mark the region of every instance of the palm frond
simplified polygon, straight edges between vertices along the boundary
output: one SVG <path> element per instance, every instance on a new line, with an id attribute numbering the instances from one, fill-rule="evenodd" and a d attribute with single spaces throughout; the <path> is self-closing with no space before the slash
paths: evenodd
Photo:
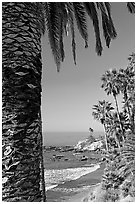
<path id="1" fill-rule="evenodd" d="M 75 34 L 74 23 L 73 10 L 73 6 L 71 2 L 69 3 L 67 3 L 68 15 L 69 17 L 70 27 L 72 39 L 72 41 L 71 46 L 72 44 L 72 49 L 73 59 L 76 66 L 76 49 Z"/>
<path id="2" fill-rule="evenodd" d="M 58 10 L 60 25 L 59 41 L 60 53 L 61 57 L 61 61 L 63 62 L 65 57 L 64 44 L 63 42 L 64 28 L 66 28 L 66 24 L 67 24 L 68 17 L 65 5 L 65 3 L 62 3 L 58 2 L 57 6 L 58 6 L 57 8 Z"/>
<path id="3" fill-rule="evenodd" d="M 76 45 L 75 38 L 75 34 L 74 25 L 73 18 L 72 16 L 71 23 L 71 27 L 72 41 L 72 49 L 73 57 L 75 65 L 76 65 Z"/>
<path id="4" fill-rule="evenodd" d="M 87 25 L 86 18 L 85 9 L 83 5 L 83 3 L 79 2 L 74 2 L 73 4 L 75 17 L 77 25 L 77 26 L 82 37 L 85 41 L 85 48 L 89 47 L 88 46 L 88 38 Z"/>
<path id="5" fill-rule="evenodd" d="M 109 2 L 105 2 L 105 5 L 108 13 L 110 28 L 111 26 L 111 35 L 112 39 L 116 38 L 117 34 L 112 20 L 111 13 L 111 9 L 110 11 L 111 7 L 110 9 L 110 3 Z"/>
<path id="6" fill-rule="evenodd" d="M 133 13 L 131 14 L 135 13 L 135 2 L 128 2 L 127 5 L 127 7 L 130 13 Z"/>
<path id="7" fill-rule="evenodd" d="M 61 19 L 60 29 L 60 33 L 59 37 L 60 35 L 59 42 L 60 49 L 61 59 L 63 63 L 65 56 L 64 48 L 63 37 L 63 19 Z"/>
<path id="8" fill-rule="evenodd" d="M 67 37 L 68 35 L 69 27 L 68 18 L 69 20 L 68 10 L 66 4 L 68 3 L 57 3 L 61 5 L 60 6 L 61 12 L 60 10 L 61 14 L 62 18 L 63 16 L 63 24 L 66 35 Z"/>
<path id="9" fill-rule="evenodd" d="M 124 177 L 126 177 L 130 174 L 134 174 L 135 168 L 135 135 L 133 134 L 127 134 L 126 136 L 126 140 L 120 156 L 121 157 L 121 161 L 117 166 L 118 171 L 119 175 L 124 175 Z"/>
<path id="10" fill-rule="evenodd" d="M 87 12 L 87 13 L 93 22 L 94 32 L 95 30 L 96 42 L 96 50 L 97 54 L 101 56 L 103 48 L 102 47 L 100 36 L 99 24 L 98 15 L 96 9 L 95 3 L 93 2 L 85 2 L 84 5 Z"/>
<path id="11" fill-rule="evenodd" d="M 102 18 L 102 22 L 103 32 L 104 37 L 106 42 L 106 46 L 109 47 L 111 40 L 111 30 L 108 17 L 106 11 L 104 4 L 102 2 L 98 2 L 97 4 L 99 9 L 100 9 Z"/>
<path id="12" fill-rule="evenodd" d="M 111 103 L 107 101 L 103 100 L 104 101 L 100 101 L 99 100 L 98 105 L 93 105 L 93 108 L 91 108 L 95 111 L 92 112 L 92 114 L 94 118 L 94 119 L 98 120 L 102 120 L 102 119 L 104 120 L 108 117 L 110 117 L 111 111 L 115 109 L 112 107 L 112 103 Z"/>
<path id="13" fill-rule="evenodd" d="M 57 8 L 57 3 L 46 3 L 45 5 L 46 21 L 46 25 L 48 33 L 48 35 L 49 39 L 52 52 L 57 67 L 57 71 L 61 70 L 60 69 L 61 56 L 60 51 L 60 21 Z"/>

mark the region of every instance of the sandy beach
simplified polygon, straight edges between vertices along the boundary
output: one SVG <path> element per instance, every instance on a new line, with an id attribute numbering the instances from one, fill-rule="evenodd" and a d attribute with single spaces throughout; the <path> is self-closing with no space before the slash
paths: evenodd
<path id="1" fill-rule="evenodd" d="M 105 164 L 101 164 L 99 169 L 98 169 L 95 171 L 83 176 L 78 179 L 73 181 L 69 181 L 64 184 L 61 184 L 57 187 L 64 189 L 64 188 L 69 191 L 69 189 L 74 189 L 74 190 L 73 194 L 71 191 L 71 197 L 68 191 L 64 197 L 64 194 L 60 191 L 59 193 L 57 190 L 57 192 L 50 190 L 48 192 L 47 197 L 47 201 L 50 203 L 54 192 L 54 197 L 55 199 L 59 197 L 60 197 L 60 200 L 57 199 L 56 202 L 83 202 L 83 199 L 87 197 L 92 191 L 96 186 L 97 185 L 101 182 L 101 178 L 103 174 L 103 169 L 104 171 Z M 79 191 L 75 192 L 75 189 L 79 189 Z M 82 187 L 84 183 L 84 188 L 82 188 Z"/>
<path id="2" fill-rule="evenodd" d="M 90 195 L 93 190 L 100 184 L 102 175 L 103 175 L 103 171 L 105 166 L 103 163 L 100 168 L 100 169 L 97 170 L 91 173 L 80 178 L 81 180 L 81 181 L 85 179 L 85 181 L 87 180 L 91 182 L 92 187 L 88 188 L 88 189 L 76 194 L 70 198 L 63 201 L 66 202 L 84 202 L 83 200 Z"/>
<path id="3" fill-rule="evenodd" d="M 90 190 L 86 190 L 73 196 L 73 197 L 69 199 L 64 201 L 65 202 L 83 202 L 84 198 L 88 196 L 92 190 L 91 188 Z"/>
<path id="4" fill-rule="evenodd" d="M 90 196 L 91 192 L 95 189 L 93 188 L 97 188 L 95 187 L 101 183 L 97 183 L 99 184 L 93 185 L 94 186 L 89 188 L 89 189 L 75 195 L 71 198 L 67 200 L 63 201 L 66 202 L 86 202 L 86 200 L 85 199 Z"/>

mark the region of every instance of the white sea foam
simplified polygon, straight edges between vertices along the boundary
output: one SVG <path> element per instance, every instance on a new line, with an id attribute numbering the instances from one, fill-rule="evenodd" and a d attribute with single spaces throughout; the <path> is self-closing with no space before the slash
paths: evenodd
<path id="1" fill-rule="evenodd" d="M 47 191 L 54 188 L 58 186 L 58 184 L 54 185 L 52 185 L 46 186 L 46 191 Z"/>
<path id="2" fill-rule="evenodd" d="M 58 188 L 58 187 L 52 190 L 55 192 L 59 192 L 68 193 L 74 192 L 72 193 L 76 192 L 74 193 L 79 192 L 81 192 L 85 190 L 87 190 L 91 188 L 91 184 L 90 186 L 84 186 L 80 188 Z"/>
<path id="3" fill-rule="evenodd" d="M 101 166 L 98 164 L 90 167 L 69 168 L 67 169 L 59 169 L 45 170 L 45 180 L 47 188 L 46 189 L 48 190 L 52 188 L 52 186 L 56 187 L 55 185 L 61 184 L 67 181 L 75 180 L 80 178 L 80 177 L 97 170 Z"/>

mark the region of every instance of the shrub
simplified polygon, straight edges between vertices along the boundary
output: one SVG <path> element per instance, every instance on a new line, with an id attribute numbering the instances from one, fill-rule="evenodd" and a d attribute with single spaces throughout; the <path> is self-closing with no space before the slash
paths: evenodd
<path id="1" fill-rule="evenodd" d="M 104 196 L 104 202 L 115 202 L 119 200 L 119 190 L 117 189 L 118 190 L 111 188 L 107 190 L 106 191 L 106 192 Z"/>

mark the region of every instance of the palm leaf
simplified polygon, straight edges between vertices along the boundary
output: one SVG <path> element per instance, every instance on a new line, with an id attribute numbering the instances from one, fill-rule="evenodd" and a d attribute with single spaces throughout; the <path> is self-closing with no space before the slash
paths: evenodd
<path id="1" fill-rule="evenodd" d="M 121 161 L 118 165 L 117 168 L 119 172 L 119 174 L 123 174 L 125 178 L 126 177 L 130 174 L 132 173 L 133 174 L 135 170 L 135 136 L 133 134 L 130 134 L 126 135 L 126 140 L 123 148 L 121 154 Z"/>
<path id="2" fill-rule="evenodd" d="M 59 42 L 60 50 L 61 54 L 60 52 L 61 55 L 61 59 L 63 63 L 65 56 L 64 48 L 63 37 L 63 18 L 61 18 L 60 29 L 60 37 Z"/>
<path id="3" fill-rule="evenodd" d="M 92 3 L 87 2 L 85 3 L 84 4 L 85 8 L 87 12 L 87 13 L 93 22 L 94 32 L 95 30 L 96 42 L 96 51 L 98 55 L 101 55 L 102 54 L 102 50 L 103 50 L 100 37 L 99 22 L 97 13 L 95 5 L 95 3 L 91 2 Z"/>
<path id="4" fill-rule="evenodd" d="M 110 4 L 109 2 L 105 2 L 105 5 L 108 13 L 109 21 L 111 28 L 111 35 L 112 39 L 116 38 L 117 34 L 115 28 L 111 17 Z"/>
<path id="5" fill-rule="evenodd" d="M 127 5 L 127 7 L 130 13 L 135 13 L 135 2 L 128 2 Z"/>
<path id="6" fill-rule="evenodd" d="M 77 26 L 82 37 L 85 41 L 85 48 L 89 47 L 88 46 L 88 38 L 87 25 L 86 18 L 85 9 L 83 5 L 83 3 L 79 2 L 74 2 L 73 4 L 75 16 L 76 21 L 77 25 Z"/>
<path id="7" fill-rule="evenodd" d="M 61 3 L 59 2 L 58 1 L 57 6 L 59 17 L 60 28 L 59 37 L 59 45 L 60 49 L 61 61 L 63 62 L 65 57 L 64 44 L 63 42 L 64 28 L 66 28 L 66 24 L 67 24 L 68 17 L 65 5 L 65 3 Z"/>
<path id="8" fill-rule="evenodd" d="M 76 47 L 75 36 L 75 32 L 74 27 L 73 16 L 71 19 L 71 28 L 72 42 L 72 49 L 73 57 L 75 65 L 76 65 Z"/>
<path id="9" fill-rule="evenodd" d="M 47 3 L 45 4 L 46 20 L 46 25 L 48 33 L 48 35 L 49 39 L 52 52 L 57 67 L 57 71 L 61 70 L 60 69 L 60 63 L 61 59 L 60 50 L 60 22 L 57 9 L 57 3 Z"/>
<path id="10" fill-rule="evenodd" d="M 106 46 L 109 47 L 111 40 L 111 27 L 110 26 L 108 17 L 106 11 L 104 4 L 100 2 L 98 2 L 97 5 L 101 12 L 102 20 L 103 34 L 106 42 Z"/>
<path id="11" fill-rule="evenodd" d="M 76 66 L 76 48 L 75 35 L 74 22 L 73 11 L 73 7 L 72 3 L 67 3 L 68 15 L 69 17 L 70 27 L 72 39 L 72 44 L 71 42 L 72 48 L 73 59 L 75 64 Z"/>

